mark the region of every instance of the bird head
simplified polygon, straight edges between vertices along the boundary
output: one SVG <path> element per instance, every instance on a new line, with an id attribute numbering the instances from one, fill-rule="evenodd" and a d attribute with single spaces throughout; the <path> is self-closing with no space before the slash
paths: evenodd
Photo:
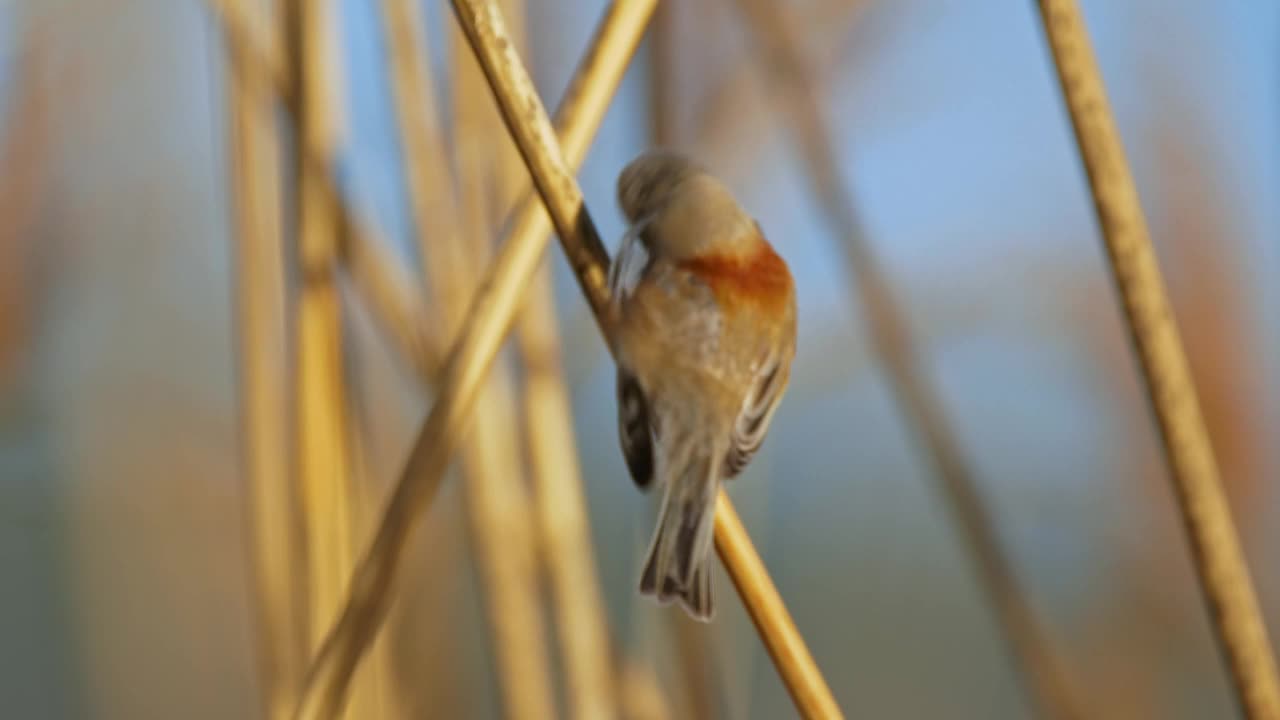
<path id="1" fill-rule="evenodd" d="M 676 260 L 712 255 L 734 256 L 752 251 L 759 240 L 755 221 L 743 210 L 727 187 L 704 169 L 686 157 L 669 151 L 651 151 L 638 156 L 620 173 L 617 190 L 619 205 L 629 222 L 641 232 L 640 237 L 649 251 Z"/>

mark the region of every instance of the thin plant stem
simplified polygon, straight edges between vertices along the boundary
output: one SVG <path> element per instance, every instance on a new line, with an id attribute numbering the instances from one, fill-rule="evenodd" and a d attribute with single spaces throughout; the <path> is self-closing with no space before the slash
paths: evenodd
<path id="1" fill-rule="evenodd" d="M 532 295 L 521 321 L 521 349 L 528 370 L 526 396 L 527 429 L 536 487 L 534 496 L 539 520 L 540 544 L 557 597 L 556 615 L 566 670 L 569 706 L 573 717 L 607 718 L 613 715 L 608 638 L 591 555 L 566 394 L 560 379 L 554 311 L 549 284 Z M 443 157 L 444 145 L 438 125 L 429 111 L 434 93 L 422 20 L 413 0 L 386 0 L 384 13 L 403 145 L 408 148 L 406 166 L 415 223 L 420 227 L 419 246 L 423 258 L 445 256 L 430 267 L 423 266 L 436 287 L 456 286 L 462 260 L 457 249 L 440 247 L 457 233 L 451 184 L 434 158 Z M 525 170 L 512 146 L 498 166 L 503 193 L 498 205 L 506 208 L 517 200 L 512 174 L 527 187 Z M 438 307 L 457 307 L 455 320 L 441 322 L 442 326 L 453 328 L 464 310 L 461 292 L 441 292 Z M 464 136 L 461 122 L 455 124 L 456 148 L 486 141 Z M 481 158 L 460 159 L 457 166 L 465 172 L 477 169 Z M 435 245 L 427 244 L 428 228 L 434 229 Z M 460 113 L 468 103 L 463 98 L 454 104 Z M 478 74 L 471 56 L 462 61 Z M 477 192 L 464 203 L 469 206 L 480 198 Z M 457 87 L 464 89 L 470 86 L 460 78 Z M 508 169 L 513 160 L 519 175 Z M 469 233 L 476 244 L 481 238 Z"/>
<path id="2" fill-rule="evenodd" d="M 366 305 L 378 327 L 415 371 L 430 379 L 442 363 L 438 334 L 423 323 L 422 291 L 403 270 L 384 239 L 344 201 L 335 205 L 339 227 L 339 258 L 351 276 L 358 296 Z M 245 11 L 240 4 L 243 0 L 208 0 L 223 27 L 229 43 L 243 59 L 238 65 L 239 71 L 262 77 L 279 95 L 287 108 L 296 114 L 299 110 L 295 85 L 280 49 L 285 43 L 272 43 L 260 28 L 256 16 Z M 303 147 L 302 163 L 315 164 L 329 194 L 340 198 L 342 193 L 336 182 L 335 159 L 330 148 Z M 327 154 L 312 154 L 313 149 Z"/>
<path id="3" fill-rule="evenodd" d="M 782 673 L 785 685 L 801 715 L 806 718 L 843 718 L 842 714 L 796 627 L 782 599 L 763 565 L 726 492 L 721 488 L 717 499 L 715 543 L 721 559 L 774 663 Z"/>
<path id="4" fill-rule="evenodd" d="M 321 175 L 309 162 L 298 163 L 298 245 L 299 271 L 297 377 L 299 473 L 307 519 L 311 610 L 311 648 L 317 647 L 337 612 L 346 570 L 350 563 L 351 532 L 347 498 L 350 471 L 349 428 L 343 389 L 341 312 L 334 274 L 338 250 L 333 197 Z M 333 155 L 338 141 L 338 129 L 333 122 L 330 108 L 338 103 L 328 65 L 333 51 L 332 3 L 294 0 L 290 17 L 294 86 L 300 90 L 300 111 L 296 116 L 301 157 Z"/>
<path id="5" fill-rule="evenodd" d="M 538 573 L 533 507 L 519 449 L 516 390 L 509 369 L 503 367 L 491 375 L 476 403 L 476 428 L 462 445 L 461 457 L 465 475 L 465 500 L 473 547 L 485 591 L 485 602 L 506 718 L 531 719 L 557 717 L 551 676 Z"/>
<path id="6" fill-rule="evenodd" d="M 520 201 L 532 191 L 529 177 L 516 146 L 504 129 L 495 107 L 494 112 L 486 112 L 486 118 L 491 121 L 490 130 L 494 133 L 488 146 L 493 166 L 493 188 L 496 207 L 502 214 L 493 218 L 494 222 L 503 221 L 508 211 L 519 206 Z M 507 28 L 517 53 L 528 58 L 527 11 L 525 0 L 499 0 L 503 15 L 507 22 Z M 479 267 L 488 263 L 489 259 L 488 252 Z M 492 100 L 487 98 L 486 107 L 492 107 Z"/>
<path id="7" fill-rule="evenodd" d="M 616 711 L 610 638 L 595 563 L 577 444 L 574 435 L 570 397 L 564 381 L 550 264 L 544 261 L 533 279 L 527 304 L 518 321 L 519 346 L 525 369 L 525 427 L 532 468 L 541 552 L 551 585 L 562 660 L 565 670 L 570 716 L 579 719 L 615 717 Z"/>
<path id="8" fill-rule="evenodd" d="M 840 241 L 858 303 L 865 311 L 873 350 L 888 375 L 892 391 L 918 441 L 931 460 L 943 492 L 975 564 L 981 586 L 993 608 L 1030 705 L 1045 717 L 1082 718 L 1059 661 L 1017 581 L 1013 566 L 1001 547 L 991 518 L 985 507 L 975 478 L 948 423 L 936 390 L 918 363 L 919 354 L 910 335 L 905 317 L 871 248 L 838 165 L 833 135 L 823 114 L 820 93 L 804 63 L 797 41 L 786 29 L 786 19 L 771 0 L 737 0 L 741 13 L 765 55 L 778 107 L 787 109 L 786 124 L 791 130 L 816 195 Z"/>
<path id="9" fill-rule="evenodd" d="M 505 122 L 534 180 L 534 185 L 546 208 L 576 277 L 610 348 L 614 343 L 606 278 L 609 256 L 589 215 L 585 210 L 582 194 L 572 170 L 564 159 L 555 130 L 543 107 L 537 92 L 505 30 L 500 11 L 494 2 L 452 2 L 455 13 L 493 91 Z"/>
<path id="10" fill-rule="evenodd" d="M 459 252 L 458 197 L 444 160 L 447 146 L 434 108 L 436 92 L 420 4 L 414 0 L 382 0 L 382 14 L 403 160 L 409 210 L 413 220 L 422 278 L 433 277 L 432 262 L 444 263 L 461 270 L 463 262 L 452 254 Z M 469 278 L 442 272 L 432 289 L 436 302 L 450 307 L 465 306 Z M 452 336 L 453 328 L 446 325 L 443 329 L 447 338 Z"/>
<path id="11" fill-rule="evenodd" d="M 484 279 L 441 371 L 437 398 L 415 442 L 374 539 L 352 579 L 344 612 L 310 667 L 298 714 L 302 718 L 332 718 L 343 704 L 352 673 L 377 632 L 389 608 L 406 544 L 423 511 L 429 506 L 453 452 L 461 440 L 480 387 L 512 322 L 549 238 L 546 213 L 538 204 L 526 201 L 512 225 L 513 230 Z M 560 139 L 574 165 L 580 163 L 630 60 L 656 0 L 620 0 L 612 5 L 601 23 L 560 107 Z M 596 269 L 603 287 L 604 269 Z"/>
<path id="12" fill-rule="evenodd" d="M 268 23 L 261 13 L 252 11 L 258 0 L 207 0 L 222 24 L 229 43 L 243 66 L 241 70 L 265 76 L 267 84 L 281 94 L 287 105 L 295 105 L 297 101 L 284 50 L 284 43 L 276 41 L 285 33 L 275 33 L 268 30 L 274 23 Z M 286 3 L 292 0 L 280 0 Z"/>
<path id="13" fill-rule="evenodd" d="M 377 519 L 374 512 L 376 499 L 371 491 L 371 477 L 366 439 L 371 437 L 370 425 L 372 421 L 366 400 L 370 394 L 353 333 L 345 333 L 343 337 L 343 370 L 348 403 L 348 414 L 351 431 L 348 448 L 351 465 L 349 504 L 353 538 L 363 538 L 370 534 Z M 375 641 L 372 652 L 365 664 L 364 684 L 357 691 L 348 715 L 354 718 L 375 718 L 389 720 L 405 715 L 400 700 L 406 697 L 406 688 L 399 685 L 392 669 L 396 664 L 394 641 L 401 628 L 395 625 L 402 618 L 392 618 L 392 632 L 384 634 Z"/>
<path id="14" fill-rule="evenodd" d="M 675 61 L 675 39 L 674 26 L 676 7 L 668 2 L 658 7 L 651 22 L 648 35 L 648 72 L 649 135 L 655 147 L 668 147 L 677 137 L 677 125 L 674 111 L 678 100 L 675 90 L 675 74 L 672 67 Z"/>
<path id="15" fill-rule="evenodd" d="M 418 6 L 411 0 L 385 0 L 383 12 L 401 140 L 405 153 L 406 184 L 423 267 L 436 296 L 431 308 L 435 325 L 451 335 L 464 317 L 476 270 L 466 244 L 487 245 L 490 232 L 482 201 L 490 163 L 476 150 L 487 146 L 489 114 L 473 59 L 464 54 L 454 66 L 460 69 L 454 85 L 460 97 L 453 105 L 460 115 L 454 125 L 467 233 L 461 234 L 452 181 L 447 172 L 445 145 L 432 109 L 435 95 L 423 22 Z M 492 377 L 477 403 L 476 426 L 482 430 L 472 433 L 462 445 L 468 527 L 485 587 L 489 625 L 508 717 L 541 718 L 555 714 L 538 593 L 532 522 L 517 437 L 513 380 L 505 369 Z"/>
<path id="16" fill-rule="evenodd" d="M 310 158 L 336 158 L 342 135 L 341 85 L 337 65 L 340 45 L 336 2 L 320 0 L 291 0 L 286 17 L 292 86 L 297 90 L 297 236 L 299 270 L 297 310 L 297 452 L 300 489 L 305 516 L 311 653 L 316 651 L 339 614 L 354 561 L 359 492 L 352 452 L 352 428 L 346 389 L 342 314 L 336 274 L 340 255 L 341 203 L 324 165 Z M 358 690 L 351 714 L 357 717 L 378 717 L 383 704 L 381 680 L 383 658 L 378 654 Z"/>
<path id="17" fill-rule="evenodd" d="M 1141 374 L 1157 421 L 1199 582 L 1209 607 L 1214 634 L 1227 661 L 1237 701 L 1249 719 L 1280 719 L 1280 688 L 1275 657 L 1231 515 L 1186 358 L 1142 210 L 1079 7 L 1073 0 L 1041 0 L 1038 5 L 1090 186 L 1113 277 L 1122 302 L 1125 322 L 1137 353 Z"/>
<path id="18" fill-rule="evenodd" d="M 611 349 L 615 345 L 613 312 L 605 284 L 608 256 L 582 200 L 582 194 L 558 144 L 552 126 L 526 72 L 505 31 L 502 15 L 492 0 L 452 0 L 453 8 L 490 84 L 508 127 L 518 146 L 560 238 L 562 247 Z M 806 717 L 838 717 L 842 716 L 827 685 L 784 607 L 727 496 L 721 491 L 717 504 L 716 547 L 800 712 Z"/>
<path id="19" fill-rule="evenodd" d="M 465 502 L 476 563 L 485 588 L 484 604 L 507 717 L 534 720 L 556 716 L 538 567 L 534 506 L 523 463 L 515 382 L 509 362 L 500 362 L 491 371 L 476 403 L 474 430 L 462 445 Z M 435 247 L 448 240 L 459 245 L 452 254 L 461 267 L 451 268 L 437 262 L 433 280 L 451 274 L 465 279 L 464 294 L 473 294 L 475 277 L 492 251 L 495 200 L 499 204 L 498 146 L 505 140 L 476 62 L 461 38 L 455 38 L 452 49 L 454 166 L 458 174 L 460 235 L 434 240 Z M 467 306 L 463 300 L 446 309 L 451 337 L 465 319 Z"/>
<path id="20" fill-rule="evenodd" d="M 597 574 L 569 395 L 565 382 L 550 260 L 542 261 L 529 289 L 526 307 L 517 320 L 518 351 L 524 368 L 523 425 L 531 470 L 539 555 L 550 585 L 561 660 L 564 671 L 568 716 L 585 720 L 616 718 L 615 673 L 604 602 Z M 531 189 L 528 174 L 515 145 L 508 140 L 497 144 L 496 183 L 499 208 L 515 208 Z M 520 52 L 527 48 L 524 0 L 504 0 L 504 12 Z M 496 114 L 490 113 L 495 134 L 506 135 Z"/>
<path id="21" fill-rule="evenodd" d="M 258 74 L 247 71 L 245 53 L 232 43 L 229 75 L 235 236 L 240 406 L 244 472 L 247 489 L 252 575 L 256 604 L 259 665 L 266 717 L 276 720 L 287 718 L 296 702 L 307 657 L 304 596 L 294 590 L 302 585 L 301 540 L 296 493 L 288 453 L 289 435 L 287 335 L 287 307 L 281 210 L 281 158 L 272 109 L 275 99 Z M 227 0 L 239 12 L 248 12 L 250 2 Z"/>
<path id="22" fill-rule="evenodd" d="M 356 294 L 368 310 L 378 329 L 414 373 L 428 385 L 433 384 L 441 361 L 439 329 L 426 321 L 431 314 L 425 305 L 422 287 L 395 257 L 388 246 L 351 212 L 343 211 L 340 218 L 343 222 L 341 236 L 343 266 L 351 280 Z"/>

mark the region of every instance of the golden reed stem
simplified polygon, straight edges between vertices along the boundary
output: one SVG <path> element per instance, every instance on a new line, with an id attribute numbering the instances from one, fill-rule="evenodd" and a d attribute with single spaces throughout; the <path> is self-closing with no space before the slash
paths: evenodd
<path id="1" fill-rule="evenodd" d="M 338 618 L 354 565 L 362 486 L 353 454 L 353 429 L 347 387 L 341 301 L 336 275 L 341 253 L 342 205 L 326 164 L 313 160 L 336 157 L 342 140 L 344 109 L 340 68 L 341 48 L 338 4 L 332 0 L 291 0 L 286 18 L 292 86 L 297 94 L 296 128 L 298 285 L 297 320 L 297 441 L 299 478 L 305 516 L 311 653 L 319 650 L 329 628 Z M 367 681 L 358 685 L 351 711 L 355 717 L 381 717 L 384 704 L 384 657 L 380 655 L 368 664 Z"/>
<path id="2" fill-rule="evenodd" d="M 351 582 L 344 612 L 311 665 L 297 716 L 305 718 L 331 718 L 342 706 L 353 671 L 385 618 L 408 538 L 432 498 L 452 454 L 462 438 L 479 389 L 520 306 L 522 297 L 549 240 L 545 211 L 535 203 L 526 203 L 513 225 L 514 229 L 487 273 L 441 371 L 438 395 L 410 454 L 374 539 Z M 601 23 L 560 107 L 561 141 L 579 164 L 641 37 L 656 0 L 620 0 L 612 5 Z"/>
<path id="3" fill-rule="evenodd" d="M 1074 0 L 1040 0 L 1039 9 L 1088 178 L 1115 283 L 1121 298 L 1127 327 L 1137 353 L 1147 393 L 1154 410 L 1173 478 L 1176 497 L 1190 541 L 1196 572 L 1211 613 L 1215 635 L 1227 659 L 1236 696 L 1247 717 L 1255 720 L 1280 718 L 1280 686 L 1275 659 L 1225 496 L 1185 355 L 1141 207 L 1079 7 Z"/>
<path id="4" fill-rule="evenodd" d="M 721 489 L 718 496 L 716 515 L 715 543 L 721 559 L 787 688 L 797 708 L 804 718 L 843 718 L 842 713 L 776 589 L 725 491 Z"/>
<path id="5" fill-rule="evenodd" d="M 563 660 L 570 717 L 582 720 L 616 717 L 613 661 L 604 601 L 597 576 L 578 449 L 574 433 L 570 394 L 565 384 L 549 257 L 540 266 L 529 289 L 527 305 L 518 322 L 519 346 L 526 370 L 524 403 L 525 425 L 535 490 L 535 502 L 543 561 L 552 589 L 561 656 Z"/>
<path id="6" fill-rule="evenodd" d="M 307 657 L 305 596 L 295 590 L 303 586 L 301 529 L 292 466 L 289 459 L 288 360 L 286 334 L 288 309 L 283 239 L 280 141 L 275 129 L 273 89 L 250 66 L 253 60 L 240 43 L 229 42 L 230 68 L 229 78 L 230 142 L 232 153 L 234 230 L 237 296 L 236 306 L 242 459 L 247 498 L 251 577 L 255 595 L 259 673 L 265 716 L 273 720 L 286 719 L 297 701 Z M 249 15 L 258 4 L 237 0 L 224 2 L 247 23 L 264 21 L 260 14 Z"/>
<path id="7" fill-rule="evenodd" d="M 343 384 L 341 313 L 335 279 L 337 248 L 334 198 L 320 172 L 310 163 L 298 162 L 298 258 L 301 265 L 298 302 L 297 401 L 299 472 L 306 513 L 312 649 L 317 648 L 337 612 L 350 561 L 352 541 L 348 497 L 351 466 L 349 450 L 350 430 Z M 334 155 L 340 131 L 334 115 L 340 99 L 331 73 L 336 42 L 332 3 L 293 0 L 290 16 L 291 54 L 295 88 L 300 89 L 300 111 L 296 116 L 300 157 Z"/>
<path id="8" fill-rule="evenodd" d="M 416 372 L 432 380 L 442 360 L 438 337 L 424 324 L 422 291 L 404 271 L 386 243 L 345 201 L 335 205 L 338 227 L 339 259 L 351 276 L 357 295 L 367 306 L 379 329 Z M 281 43 L 273 43 L 259 28 L 254 16 L 242 6 L 243 0 L 208 0 L 222 26 L 232 51 L 244 59 L 237 64 L 238 71 L 253 75 L 257 82 L 269 83 L 286 107 L 296 114 L 300 110 L 293 77 L 289 73 Z M 319 148 L 327 154 L 305 155 L 301 162 L 315 165 L 328 193 L 339 199 L 342 193 L 335 182 L 333 148 Z"/>
<path id="9" fill-rule="evenodd" d="M 475 406 L 473 429 L 458 453 L 464 470 L 464 496 L 476 565 L 484 587 L 484 603 L 506 717 L 516 720 L 536 720 L 556 715 L 540 580 L 534 505 L 521 447 L 516 385 L 510 362 L 499 362 L 490 371 Z M 504 198 L 498 162 L 501 149 L 514 153 L 502 130 L 481 72 L 463 39 L 456 32 L 451 45 L 453 131 L 451 144 L 460 192 L 457 208 L 460 232 L 453 236 L 455 269 L 434 261 L 433 284 L 441 284 L 443 274 L 462 279 L 461 294 L 447 310 L 449 338 L 466 318 L 466 299 L 474 294 L 476 278 L 490 258 L 500 217 L 495 217 L 495 205 L 505 211 L 516 206 Z"/>

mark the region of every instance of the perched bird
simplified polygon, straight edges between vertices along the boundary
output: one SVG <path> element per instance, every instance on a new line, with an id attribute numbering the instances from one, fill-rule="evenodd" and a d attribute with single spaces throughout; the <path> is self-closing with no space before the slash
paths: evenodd
<path id="1" fill-rule="evenodd" d="M 664 492 L 661 509 L 640 582 L 640 591 L 665 603 L 677 598 L 693 618 L 711 618 L 710 561 L 716 500 L 720 482 L 738 475 L 759 447 L 787 385 L 795 349 L 796 315 L 794 285 L 786 264 L 765 239 L 759 227 L 721 182 L 685 157 L 669 152 L 648 152 L 633 160 L 618 177 L 618 202 L 630 225 L 608 276 L 616 319 L 617 386 L 620 442 L 630 473 L 639 487 L 647 489 L 655 479 Z"/>

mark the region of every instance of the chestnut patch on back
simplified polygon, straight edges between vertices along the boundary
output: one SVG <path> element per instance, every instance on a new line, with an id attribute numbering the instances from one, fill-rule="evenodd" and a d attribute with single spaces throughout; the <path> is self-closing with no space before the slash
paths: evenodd
<path id="1" fill-rule="evenodd" d="M 728 296 L 735 302 L 744 302 L 772 306 L 785 302 L 791 291 L 792 279 L 785 262 L 766 241 L 761 238 L 755 244 L 755 248 L 744 255 L 715 253 L 679 262 L 680 267 L 693 273 L 709 284 L 717 296 L 724 299 Z"/>

